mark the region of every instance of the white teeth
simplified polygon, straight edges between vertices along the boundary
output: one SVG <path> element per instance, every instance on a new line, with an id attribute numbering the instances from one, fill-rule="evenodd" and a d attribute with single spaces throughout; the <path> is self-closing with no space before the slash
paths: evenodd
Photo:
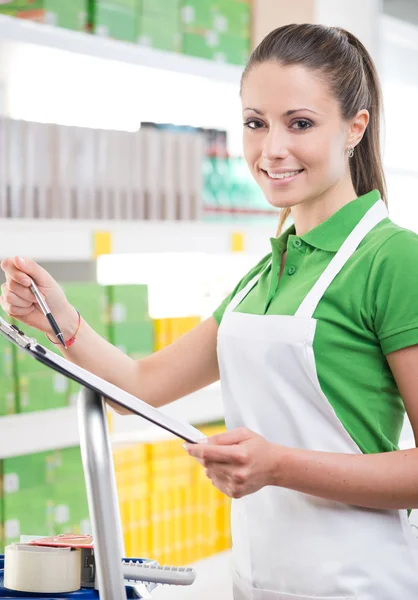
<path id="1" fill-rule="evenodd" d="M 302 171 L 297 171 L 287 172 L 279 174 L 276 174 L 268 172 L 269 177 L 273 178 L 274 179 L 282 179 L 293 176 L 297 175 L 297 174 Z"/>

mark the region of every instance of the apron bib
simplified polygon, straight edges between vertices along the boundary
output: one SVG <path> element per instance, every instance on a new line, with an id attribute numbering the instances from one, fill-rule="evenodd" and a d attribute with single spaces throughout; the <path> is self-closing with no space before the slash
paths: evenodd
<path id="1" fill-rule="evenodd" d="M 234 600 L 416 600 L 418 596 L 418 541 L 413 535 L 405 510 L 372 510 L 323 499 L 280 487 L 268 486 L 255 493 L 232 501 L 231 521 L 233 542 Z M 273 443 L 296 448 L 351 454 L 362 454 L 361 450 L 347 432 L 321 389 L 318 379 L 313 348 L 316 326 L 313 314 L 325 292 L 367 234 L 382 220 L 387 217 L 387 209 L 380 199 L 367 213 L 350 234 L 293 316 L 245 314 L 233 311 L 256 284 L 260 275 L 253 279 L 228 305 L 218 331 L 218 357 L 227 428 L 247 427 Z"/>

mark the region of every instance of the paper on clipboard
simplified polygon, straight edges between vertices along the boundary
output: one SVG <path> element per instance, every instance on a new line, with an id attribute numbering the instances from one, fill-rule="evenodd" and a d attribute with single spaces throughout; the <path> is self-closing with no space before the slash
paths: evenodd
<path id="1" fill-rule="evenodd" d="M 207 437 L 197 429 L 188 423 L 180 421 L 153 407 L 125 391 L 84 369 L 42 346 L 36 339 L 27 337 L 22 330 L 8 323 L 0 317 L 0 332 L 13 343 L 34 357 L 38 361 L 85 386 L 97 392 L 102 396 L 128 409 L 135 414 L 142 417 L 160 427 L 191 443 L 195 443 Z"/>

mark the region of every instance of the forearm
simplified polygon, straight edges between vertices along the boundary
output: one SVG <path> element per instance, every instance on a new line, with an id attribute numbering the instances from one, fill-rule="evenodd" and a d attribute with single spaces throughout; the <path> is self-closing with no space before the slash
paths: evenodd
<path id="1" fill-rule="evenodd" d="M 274 484 L 308 494 L 348 504 L 377 509 L 393 509 L 418 508 L 418 449 L 414 449 L 367 455 L 355 455 L 331 453 L 287 448 L 286 457 L 283 461 L 283 448 L 277 445 L 277 477 Z"/>

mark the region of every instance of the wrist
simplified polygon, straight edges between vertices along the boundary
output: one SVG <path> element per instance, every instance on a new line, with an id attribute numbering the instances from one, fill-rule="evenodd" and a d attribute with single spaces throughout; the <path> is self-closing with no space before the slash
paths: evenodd
<path id="1" fill-rule="evenodd" d="M 57 322 L 63 334 L 65 341 L 68 341 L 76 332 L 78 327 L 79 321 L 79 314 L 73 306 L 69 305 L 64 312 L 57 317 Z"/>
<path id="2" fill-rule="evenodd" d="M 291 486 L 292 475 L 294 477 L 298 461 L 298 454 L 303 451 L 294 448 L 272 444 L 273 448 L 273 458 L 272 462 L 273 466 L 272 471 L 272 485 L 286 488 Z"/>

